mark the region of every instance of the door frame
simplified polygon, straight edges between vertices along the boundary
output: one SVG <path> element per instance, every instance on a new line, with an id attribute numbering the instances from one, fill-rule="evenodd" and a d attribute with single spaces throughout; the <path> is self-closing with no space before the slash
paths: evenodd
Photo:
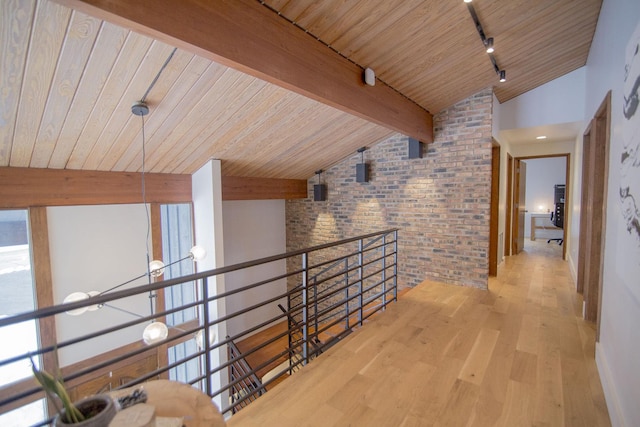
<path id="1" fill-rule="evenodd" d="M 488 274 L 493 277 L 497 276 L 498 265 L 502 255 L 498 253 L 499 241 L 498 243 L 499 223 L 499 196 L 500 174 L 500 157 L 501 149 L 499 144 L 494 140 L 492 144 L 492 173 L 491 188 L 490 211 L 489 246 L 489 270 Z"/>
<path id="2" fill-rule="evenodd" d="M 521 175 L 522 165 L 524 164 L 526 170 L 526 163 L 522 162 L 522 158 L 514 158 L 513 195 L 512 222 L 511 244 L 512 252 L 517 256 L 524 248 L 524 232 L 525 228 L 524 219 L 522 225 L 520 222 L 521 204 L 520 202 L 522 197 L 520 189 L 521 189 Z M 520 236 L 520 228 L 523 234 L 522 239 L 522 248 L 519 244 Z M 526 217 L 526 206 L 524 206 L 523 218 Z M 526 191 L 526 172 L 524 182 Z"/>
<path id="3" fill-rule="evenodd" d="M 569 179 L 571 175 L 570 170 L 570 163 L 571 153 L 560 153 L 556 154 L 553 154 L 515 157 L 516 162 L 527 160 L 547 158 L 566 157 L 565 178 L 565 206 L 567 200 L 570 200 L 571 191 L 569 183 Z M 563 230 L 563 237 L 564 243 L 562 246 L 562 259 L 566 261 L 566 244 L 568 236 L 568 229 L 571 223 L 571 209 L 565 209 L 565 218 Z M 512 215 L 512 222 L 514 225 L 511 229 L 514 236 L 512 240 L 517 238 L 518 231 L 516 227 L 518 223 L 517 216 L 517 211 L 513 210 Z M 514 206 L 515 206 L 516 200 L 515 202 L 516 191 L 514 191 L 511 199 Z"/>
<path id="4" fill-rule="evenodd" d="M 608 186 L 611 114 L 611 91 L 609 91 L 600 105 L 583 136 L 583 156 L 580 231 L 577 279 L 577 291 L 583 293 L 584 301 L 583 318 L 596 323 L 596 341 L 599 341 L 603 285 L 603 273 L 605 238 L 607 190 Z"/>
<path id="5" fill-rule="evenodd" d="M 505 235 L 504 239 L 505 243 L 505 247 L 504 251 L 506 256 L 512 255 L 512 223 L 513 195 L 514 161 L 511 154 L 507 152 L 506 191 L 506 200 L 505 223 Z"/>

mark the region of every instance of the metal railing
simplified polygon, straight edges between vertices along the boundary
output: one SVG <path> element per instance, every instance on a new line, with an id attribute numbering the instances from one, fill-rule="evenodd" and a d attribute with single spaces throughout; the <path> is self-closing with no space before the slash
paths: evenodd
<path id="1" fill-rule="evenodd" d="M 168 339 L 146 346 L 139 342 L 125 342 L 115 345 L 107 358 L 103 355 L 89 358 L 83 363 L 62 367 L 62 374 L 67 385 L 91 379 L 101 373 L 135 360 L 154 350 L 160 354 L 201 334 L 201 346 L 162 366 L 157 365 L 116 388 L 130 387 L 151 379 L 171 377 L 170 373 L 183 366 L 197 366 L 196 373 L 180 380 L 200 388 L 218 404 L 223 414 L 231 414 L 301 366 L 306 364 L 342 336 L 397 298 L 397 229 L 392 229 L 186 276 L 92 297 L 88 300 L 58 305 L 0 319 L 0 329 L 23 322 L 61 316 L 66 316 L 65 312 L 79 308 L 114 304 L 136 295 L 150 294 L 173 285 L 190 282 L 197 283 L 198 297 L 192 302 L 147 316 L 142 316 L 46 346 L 34 351 L 0 361 L 0 367 L 71 349 L 84 343 L 101 341 L 128 328 L 140 327 L 154 320 L 190 308 L 198 309 L 198 321 L 184 329 L 170 328 Z M 0 414 L 44 397 L 41 389 L 28 381 L 19 388 L 13 384 L 0 388 Z M 284 260 L 292 261 L 280 274 L 247 284 L 230 286 L 228 274 Z M 267 297 L 259 302 L 244 304 L 230 312 L 230 301 L 238 301 L 257 289 Z M 263 341 L 242 352 L 234 345 L 260 332 L 265 337 Z M 233 330 L 232 322 L 250 317 L 253 323 L 241 330 Z M 220 292 L 215 282 L 219 277 L 225 277 L 227 290 Z M 251 366 L 245 360 L 250 357 L 260 361 Z M 287 283 L 301 283 L 289 291 Z M 47 425 L 50 419 L 35 425 Z M 278 331 L 264 335 L 275 327 Z M 251 384 L 250 390 L 243 390 L 247 384 Z"/>

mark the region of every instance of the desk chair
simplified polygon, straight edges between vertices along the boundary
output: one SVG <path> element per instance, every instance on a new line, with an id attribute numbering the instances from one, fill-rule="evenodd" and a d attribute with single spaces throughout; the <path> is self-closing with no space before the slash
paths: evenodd
<path id="1" fill-rule="evenodd" d="M 557 228 L 562 229 L 563 229 L 563 225 L 561 221 L 558 220 L 558 218 L 557 214 L 554 222 L 554 212 L 551 212 L 551 216 L 550 220 Z M 547 243 L 549 243 L 552 241 L 557 241 L 558 245 L 562 245 L 564 240 L 562 239 L 564 238 L 550 238 L 552 239 L 548 239 Z"/>

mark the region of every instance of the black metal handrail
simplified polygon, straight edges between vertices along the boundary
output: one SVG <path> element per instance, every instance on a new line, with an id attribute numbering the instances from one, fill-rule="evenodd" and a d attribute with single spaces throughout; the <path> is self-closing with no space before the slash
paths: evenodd
<path id="1" fill-rule="evenodd" d="M 340 338 L 354 326 L 348 319 L 357 315 L 360 324 L 370 315 L 385 308 L 386 304 L 397 298 L 397 228 L 378 232 L 219 268 L 182 277 L 102 294 L 82 301 L 48 307 L 0 319 L 0 328 L 23 322 L 55 316 L 74 309 L 114 302 L 137 295 L 145 294 L 179 284 L 191 282 L 198 284 L 199 294 L 195 300 L 184 305 L 116 324 L 103 329 L 61 341 L 26 354 L 19 355 L 0 361 L 0 367 L 22 360 L 79 345 L 89 340 L 99 340 L 106 335 L 119 333 L 122 329 L 136 326 L 188 308 L 196 308 L 200 314 L 198 326 L 173 331 L 164 341 L 115 354 L 107 360 L 102 358 L 95 362 L 82 364 L 82 368 L 73 372 L 63 369 L 65 382 L 72 384 L 74 380 L 86 380 L 96 373 L 152 350 L 163 351 L 167 348 L 178 345 L 200 331 L 204 337 L 204 347 L 181 356 L 164 366 L 158 366 L 131 380 L 121 386 L 134 385 L 146 380 L 168 375 L 171 370 L 192 363 L 198 363 L 198 373 L 183 381 L 198 387 L 214 399 L 224 414 L 237 411 L 247 399 L 238 390 L 247 384 L 259 384 L 257 389 L 248 390 L 250 396 L 263 393 L 267 386 L 283 375 L 289 375 L 299 366 L 306 364 L 334 342 L 321 342 L 321 334 L 346 319 L 346 327 L 336 333 Z M 301 267 L 220 293 L 210 294 L 209 279 L 229 273 L 290 258 L 299 258 Z M 212 304 L 225 304 L 228 300 L 251 290 L 301 276 L 302 287 L 270 294 L 259 303 L 246 305 L 233 311 L 214 315 L 211 311 Z M 281 302 L 290 301 L 294 293 L 302 298 L 299 306 L 267 315 L 243 330 L 229 333 L 227 338 L 220 338 L 210 343 L 210 327 L 227 327 L 228 322 L 267 307 L 275 307 Z M 0 414 L 27 401 L 40 398 L 41 389 L 27 384 L 16 392 L 6 393 L 13 385 L 0 388 Z M 241 354 L 233 344 L 280 322 L 287 322 L 287 331 L 272 335 L 259 344 Z M 286 337 L 289 343 L 254 367 L 233 364 L 278 343 Z M 339 277 L 342 285 L 318 294 L 318 286 L 331 280 L 320 276 L 342 265 L 341 271 L 332 278 Z M 284 357 L 289 360 L 285 368 L 274 368 L 276 375 L 264 383 L 256 376 L 258 370 L 264 370 Z M 322 261 L 309 263 L 309 254 L 317 254 Z M 364 261 L 364 256 L 369 250 L 379 254 Z M 354 241 L 358 246 L 358 250 L 343 250 Z M 313 285 L 308 277 L 321 267 L 323 273 L 312 275 Z M 336 307 L 345 307 L 340 313 L 332 312 Z M 337 256 L 331 255 L 335 250 L 344 254 Z M 358 259 L 354 264 L 348 261 L 353 257 Z M 36 425 L 44 425 L 51 420 L 46 420 Z M 327 268 L 327 258 L 333 265 Z"/>

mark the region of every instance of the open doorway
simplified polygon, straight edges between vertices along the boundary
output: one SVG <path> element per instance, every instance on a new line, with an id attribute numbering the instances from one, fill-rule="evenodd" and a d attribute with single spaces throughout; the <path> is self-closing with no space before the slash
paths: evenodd
<path id="1" fill-rule="evenodd" d="M 541 156 L 519 157 L 514 160 L 514 172 L 511 222 L 513 226 L 511 230 L 513 254 L 517 254 L 528 247 L 546 245 L 554 245 L 558 248 L 549 247 L 549 252 L 554 251 L 565 260 L 566 255 L 567 221 L 564 207 L 565 199 L 568 200 L 568 184 L 570 173 L 569 167 L 570 159 L 570 154 L 555 154 Z"/>

